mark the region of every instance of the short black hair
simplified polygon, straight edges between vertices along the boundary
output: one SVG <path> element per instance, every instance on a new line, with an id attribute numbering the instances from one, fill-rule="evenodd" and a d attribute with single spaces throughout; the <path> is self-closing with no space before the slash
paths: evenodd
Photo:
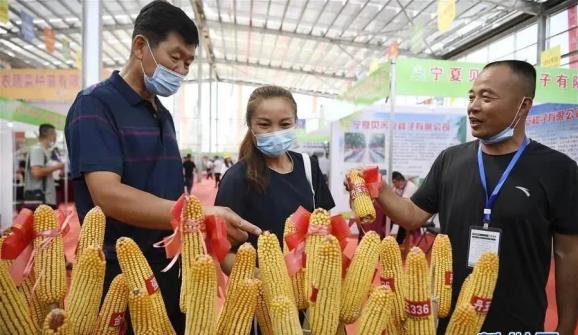
<path id="1" fill-rule="evenodd" d="M 392 173 L 392 180 L 405 180 L 405 178 L 400 172 L 396 171 L 395 171 L 393 172 Z"/>
<path id="2" fill-rule="evenodd" d="M 504 65 L 509 67 L 511 71 L 519 77 L 522 83 L 526 85 L 525 95 L 529 97 L 534 98 L 536 89 L 536 79 L 537 75 L 534 66 L 527 62 L 518 60 L 502 60 L 489 63 L 484 68 L 484 70 L 494 66 L 500 65 Z"/>
<path id="3" fill-rule="evenodd" d="M 151 2 L 141 9 L 136 19 L 132 36 L 133 40 L 138 35 L 142 35 L 147 38 L 152 48 L 156 47 L 160 42 L 164 41 L 171 32 L 178 33 L 184 40 L 188 44 L 198 46 L 199 42 L 198 30 L 193 20 L 188 17 L 184 11 L 163 0 L 156 0 Z"/>
<path id="4" fill-rule="evenodd" d="M 192 155 L 190 154 L 188 154 L 184 157 L 187 158 L 192 158 Z"/>
<path id="5" fill-rule="evenodd" d="M 55 129 L 54 125 L 46 123 L 45 124 L 41 124 L 39 127 L 38 134 L 39 132 L 39 138 L 45 138 L 50 134 L 51 130 L 55 130 Z"/>

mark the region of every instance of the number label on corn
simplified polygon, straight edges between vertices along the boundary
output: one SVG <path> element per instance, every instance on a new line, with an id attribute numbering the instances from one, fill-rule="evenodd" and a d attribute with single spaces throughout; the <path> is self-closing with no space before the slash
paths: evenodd
<path id="1" fill-rule="evenodd" d="M 310 299 L 308 299 L 312 302 L 316 302 L 317 301 L 317 297 L 318 295 L 319 289 L 314 286 L 312 286 L 312 290 L 311 292 Z"/>
<path id="2" fill-rule="evenodd" d="M 159 286 L 157 281 L 154 275 L 151 276 L 151 277 L 145 280 L 147 290 L 150 296 L 151 295 L 155 293 L 159 290 Z"/>
<path id="3" fill-rule="evenodd" d="M 109 323 L 109 327 L 113 327 L 117 328 L 121 326 L 122 326 L 125 320 L 125 312 L 119 312 L 117 313 L 112 313 L 111 316 Z"/>
<path id="4" fill-rule="evenodd" d="M 381 285 L 382 284 L 389 287 L 390 288 L 392 292 L 395 292 L 395 281 L 393 277 L 388 278 L 380 277 L 381 281 Z"/>
<path id="5" fill-rule="evenodd" d="M 361 184 L 357 184 L 353 185 L 352 186 L 350 193 L 351 198 L 354 199 L 362 195 L 370 194 L 365 184 L 359 183 Z"/>
<path id="6" fill-rule="evenodd" d="M 480 297 L 474 296 L 473 295 L 470 301 L 471 304 L 477 312 L 484 313 L 484 314 L 488 312 L 489 311 L 492 300 L 493 299 L 485 299 Z"/>
<path id="7" fill-rule="evenodd" d="M 405 309 L 407 314 L 414 317 L 426 317 L 430 315 L 431 313 L 431 300 L 415 302 L 413 301 L 406 300 L 405 303 Z"/>
<path id="8" fill-rule="evenodd" d="M 447 286 L 451 286 L 453 283 L 453 272 L 449 271 L 446 271 L 445 274 L 445 285 Z"/>

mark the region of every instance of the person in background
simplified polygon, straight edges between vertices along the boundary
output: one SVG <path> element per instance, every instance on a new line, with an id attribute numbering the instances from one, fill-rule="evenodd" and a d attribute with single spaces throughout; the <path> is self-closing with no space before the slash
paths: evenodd
<path id="1" fill-rule="evenodd" d="M 195 163 L 193 162 L 191 154 L 187 154 L 185 157 L 183 164 L 183 172 L 185 184 L 188 193 L 192 192 L 193 185 L 194 181 L 194 173 L 197 171 Z"/>
<path id="2" fill-rule="evenodd" d="M 221 179 L 222 173 L 221 171 L 223 167 L 223 162 L 219 156 L 216 156 L 214 157 L 213 168 L 215 180 L 215 186 L 216 188 L 219 186 Z"/>
<path id="3" fill-rule="evenodd" d="M 391 187 L 385 185 L 381 190 L 378 200 L 385 212 L 393 221 L 409 230 L 420 228 L 434 213 L 439 213 L 441 233 L 449 235 L 453 251 L 453 308 L 466 276 L 470 274 L 480 252 L 491 251 L 499 254 L 499 275 L 490 308 L 481 332 L 507 334 L 511 332 L 532 334 L 543 331 L 547 305 L 545 289 L 550 271 L 552 256 L 555 262 L 555 279 L 558 322 L 556 330 L 561 335 L 572 335 L 575 331 L 578 307 L 578 169 L 577 162 L 566 155 L 528 138 L 525 132 L 526 118 L 532 106 L 536 88 L 536 70 L 530 63 L 516 60 L 505 60 L 487 64 L 474 82 L 469 94 L 468 115 L 472 134 L 477 140 L 448 148 L 440 153 L 422 185 L 410 199 L 399 197 Z M 437 330 L 438 334 L 444 334 L 449 318 L 441 319 Z M 488 244 L 488 237 L 496 243 Z"/>
<path id="4" fill-rule="evenodd" d="M 225 156 L 223 166 L 221 170 L 221 178 L 223 178 L 225 174 L 229 169 L 231 167 L 234 165 L 233 161 L 231 157 L 232 156 Z"/>
<path id="5" fill-rule="evenodd" d="M 277 86 L 263 86 L 254 90 L 250 96 L 246 111 L 247 132 L 241 144 L 239 155 L 239 161 L 228 170 L 221 183 L 215 201 L 216 205 L 229 207 L 245 219 L 252 222 L 263 230 L 268 230 L 275 234 L 281 243 L 283 237 L 285 220 L 301 206 L 310 211 L 320 207 L 329 210 L 335 205 L 330 192 L 316 161 L 307 155 L 294 152 L 289 150 L 296 138 L 295 129 L 297 118 L 297 105 L 290 91 Z M 228 267 L 224 267 L 225 271 L 229 271 L 233 257 L 228 257 Z M 249 241 L 256 247 L 256 237 L 250 237 Z M 307 176 L 306 169 L 311 170 L 311 179 Z"/>
<path id="6" fill-rule="evenodd" d="M 204 169 L 206 172 L 206 179 L 214 179 L 213 169 L 214 165 L 213 160 L 206 156 L 205 156 L 203 160 Z"/>
<path id="7" fill-rule="evenodd" d="M 173 233 L 171 223 L 171 209 L 184 190 L 183 165 L 176 137 L 173 118 L 157 97 L 173 95 L 177 92 L 192 63 L 199 40 L 197 27 L 185 12 L 166 1 L 156 0 L 142 8 L 135 20 L 128 61 L 121 71 L 114 71 L 109 78 L 80 92 L 68 112 L 65 129 L 71 164 L 71 173 L 75 189 L 75 200 L 80 222 L 91 208 L 98 205 L 107 217 L 103 250 L 107 260 L 104 288 L 106 292 L 112 279 L 121 272 L 115 249 L 117 238 L 131 237 L 139 246 L 151 267 L 164 301 L 168 315 L 177 334 L 185 334 L 185 315 L 179 310 L 180 282 L 178 265 L 163 273 L 162 270 L 168 265 L 164 249 L 152 247 L 154 243 Z M 204 206 L 204 213 L 223 217 L 231 243 L 239 243 L 247 238 L 247 232 L 257 234 L 261 231 L 226 207 Z M 129 321 L 127 333 L 133 333 Z"/>
<path id="8" fill-rule="evenodd" d="M 52 124 L 40 124 L 39 129 L 38 144 L 32 146 L 26 160 L 24 194 L 24 207 L 34 209 L 39 205 L 44 203 L 54 208 L 57 206 L 56 189 L 56 185 L 53 176 L 53 172 L 64 170 L 64 163 L 60 162 L 55 163 L 51 163 L 51 149 L 55 146 L 57 134 L 55 128 Z"/>
<path id="9" fill-rule="evenodd" d="M 393 189 L 394 193 L 401 197 L 410 198 L 417 190 L 417 186 L 413 182 L 409 181 L 398 171 L 394 171 L 392 174 L 392 179 Z M 404 241 L 406 237 L 406 230 L 402 227 L 398 225 L 398 229 L 396 237 L 396 241 L 401 245 Z M 395 222 L 391 222 L 392 230 Z"/>

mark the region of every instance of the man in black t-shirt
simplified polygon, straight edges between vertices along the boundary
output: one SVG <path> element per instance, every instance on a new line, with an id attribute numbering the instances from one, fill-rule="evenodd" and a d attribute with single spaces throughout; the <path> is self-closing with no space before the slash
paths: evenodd
<path id="1" fill-rule="evenodd" d="M 189 194 L 192 190 L 193 185 L 194 173 L 196 170 L 196 166 L 194 162 L 193 163 L 191 154 L 187 154 L 185 157 L 183 164 L 183 171 L 186 189 Z"/>
<path id="2" fill-rule="evenodd" d="M 565 155 L 525 137 L 526 117 L 532 105 L 535 92 L 536 72 L 532 65 L 519 61 L 500 61 L 487 65 L 475 81 L 469 93 L 468 115 L 473 136 L 480 140 L 448 148 L 437 157 L 424 183 L 410 200 L 396 196 L 389 186 L 383 187 L 378 200 L 386 213 L 392 220 L 410 230 L 420 227 L 435 213 L 439 213 L 442 233 L 449 235 L 453 248 L 453 308 L 464 280 L 471 271 L 471 241 L 470 228 L 500 232 L 499 253 L 500 267 L 496 289 L 482 331 L 489 332 L 534 332 L 543 330 L 547 301 L 545 291 L 552 254 L 552 240 L 556 270 L 558 329 L 561 335 L 570 335 L 574 333 L 578 311 L 578 168 L 576 162 Z M 449 318 L 441 319 L 437 334 L 444 334 Z M 497 188 L 497 198 L 488 197 Z M 509 174 L 506 170 L 508 166 L 513 167 Z"/>

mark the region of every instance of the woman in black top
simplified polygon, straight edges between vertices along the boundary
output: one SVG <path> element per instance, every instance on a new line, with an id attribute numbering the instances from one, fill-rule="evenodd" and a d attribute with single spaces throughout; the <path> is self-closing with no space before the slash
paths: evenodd
<path id="1" fill-rule="evenodd" d="M 275 86 L 264 86 L 256 89 L 252 92 L 247 106 L 246 121 L 249 128 L 240 148 L 239 161 L 228 170 L 223 178 L 214 204 L 228 207 L 263 230 L 268 230 L 276 234 L 281 243 L 285 221 L 300 205 L 310 211 L 320 207 L 330 210 L 335 204 L 316 160 L 289 150 L 295 139 L 295 127 L 297 119 L 297 105 L 292 95 L 288 90 Z M 252 236 L 249 240 L 256 248 L 256 237 Z M 310 182 L 307 175 L 306 165 L 310 166 Z"/>

